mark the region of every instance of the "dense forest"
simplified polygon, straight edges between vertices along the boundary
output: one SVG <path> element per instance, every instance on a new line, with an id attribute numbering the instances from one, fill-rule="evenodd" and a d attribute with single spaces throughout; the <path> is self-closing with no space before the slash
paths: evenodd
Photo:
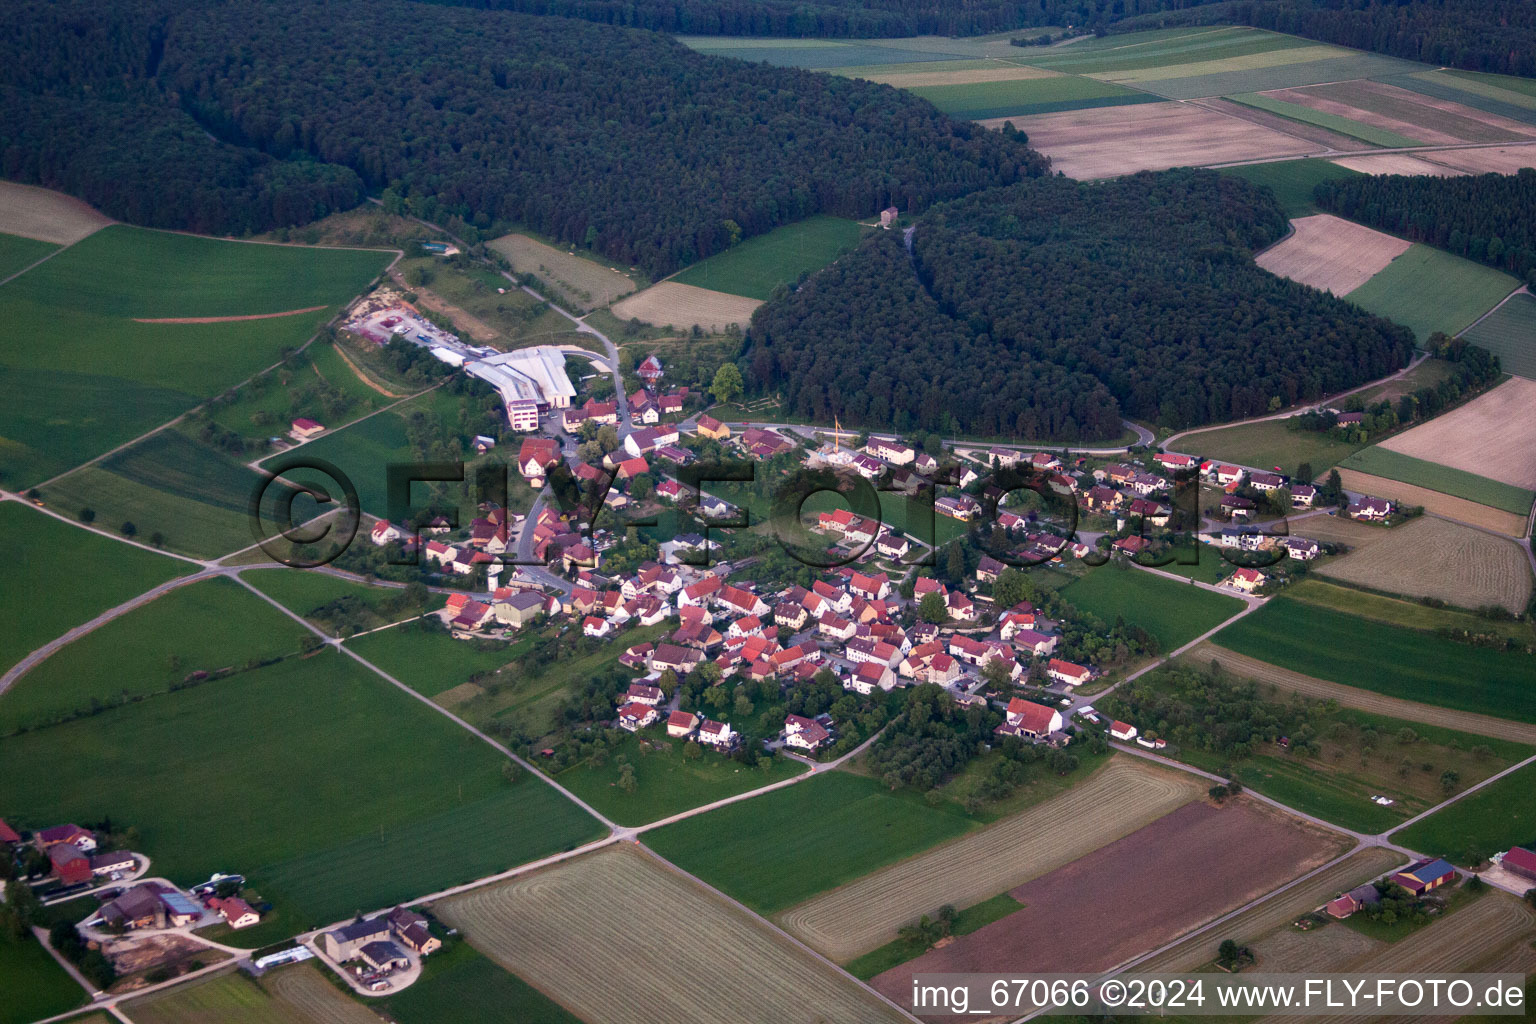
<path id="1" fill-rule="evenodd" d="M 5 176 L 67 189 L 123 219 L 159 226 L 236 233 L 301 222 L 359 202 L 363 189 L 395 188 L 428 220 L 460 220 L 469 234 L 519 224 L 660 275 L 725 248 L 734 235 L 750 236 L 815 213 L 868 217 L 888 204 L 910 209 L 1044 172 L 1047 163 L 1019 140 L 951 119 L 907 93 L 861 81 L 704 56 L 663 36 L 573 20 L 383 0 L 218 0 L 179 10 L 161 0 L 34 0 L 14 9 L 0 84 L 0 151 Z"/>
<path id="2" fill-rule="evenodd" d="M 1514 175 L 1491 174 L 1461 177 L 1365 175 L 1320 183 L 1314 191 L 1320 206 L 1339 215 L 1503 269 L 1536 288 L 1536 170 L 1525 169 Z"/>
<path id="3" fill-rule="evenodd" d="M 1251 253 L 1284 235 L 1287 221 L 1269 191 L 1208 171 L 1173 171 L 1089 184 L 1045 177 L 934 207 L 916 226 L 910 259 L 897 235 L 881 232 L 797 290 L 760 308 L 748 333 L 746 358 L 755 387 L 778 392 L 795 415 L 863 425 L 1049 440 L 1095 439 L 1116 436 L 1122 414 L 1176 427 L 1248 417 L 1355 386 L 1404 366 L 1414 343 L 1411 332 L 1327 294 L 1272 275 L 1255 266 Z"/>
<path id="4" fill-rule="evenodd" d="M 1536 5 L 1526 0 L 1132 0 L 975 0 L 962 4 L 938 4 L 930 0 L 466 0 L 436 0 L 455 5 L 559 15 L 681 34 L 866 38 L 932 35 L 966 36 L 1030 27 L 1059 26 L 1118 32 L 1187 24 L 1244 24 L 1437 65 L 1528 76 L 1536 75 L 1536 48 L 1528 44 L 1536 30 Z"/>

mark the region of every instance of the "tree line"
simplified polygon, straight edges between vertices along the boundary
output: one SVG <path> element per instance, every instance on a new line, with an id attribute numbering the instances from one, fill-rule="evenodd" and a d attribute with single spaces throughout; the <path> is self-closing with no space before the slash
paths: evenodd
<path id="1" fill-rule="evenodd" d="M 883 231 L 800 287 L 757 310 L 744 351 L 754 387 L 778 393 L 794 415 L 874 427 L 1065 441 L 1116 437 L 1126 415 L 1174 428 L 1244 418 L 1356 386 L 1402 367 L 1413 349 L 1412 332 L 1333 296 L 1269 274 L 1253 263 L 1252 253 L 1284 235 L 1287 221 L 1270 192 L 1213 172 L 1180 170 L 1086 185 L 1060 177 L 1030 180 L 937 206 L 916 225 L 910 256 L 898 236 Z"/>
<path id="2" fill-rule="evenodd" d="M 1513 175 L 1489 174 L 1452 177 L 1385 175 L 1364 175 L 1320 183 L 1313 191 L 1320 206 L 1339 215 L 1507 271 L 1536 288 L 1536 169 L 1526 168 Z"/>
<path id="3" fill-rule="evenodd" d="M 13 7 L 0 70 L 0 165 L 7 177 L 69 190 L 121 220 L 235 235 L 312 220 L 386 189 L 425 220 L 460 221 L 476 237 L 522 226 L 660 276 L 751 236 L 816 213 L 868 217 L 889 204 L 908 210 L 1044 172 L 1048 162 L 1019 140 L 951 119 L 920 99 L 884 85 L 703 55 L 661 35 L 566 19 L 390 0 L 216 0 L 184 8 L 163 0 L 29 0 Z"/>

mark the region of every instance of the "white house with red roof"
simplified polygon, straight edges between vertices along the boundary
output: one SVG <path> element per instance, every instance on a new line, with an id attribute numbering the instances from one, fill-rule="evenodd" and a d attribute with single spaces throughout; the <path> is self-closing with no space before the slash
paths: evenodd
<path id="1" fill-rule="evenodd" d="M 666 726 L 668 736 L 674 738 L 686 738 L 692 735 L 698 727 L 700 720 L 699 716 L 691 712 L 680 710 L 674 710 L 668 715 Z"/>
<path id="2" fill-rule="evenodd" d="M 1177 470 L 1186 470 L 1196 467 L 1198 461 L 1193 457 L 1188 455 L 1168 452 L 1160 452 L 1155 457 L 1155 461 L 1167 468 Z"/>
<path id="3" fill-rule="evenodd" d="M 1246 593 L 1252 593 L 1261 587 L 1266 581 L 1266 576 L 1256 569 L 1245 567 L 1236 568 L 1228 581 L 1232 587 Z"/>
<path id="4" fill-rule="evenodd" d="M 1136 738 L 1138 731 L 1134 725 L 1118 720 L 1113 720 L 1110 726 L 1110 734 L 1113 739 L 1124 742 L 1128 742 Z"/>
<path id="5" fill-rule="evenodd" d="M 875 662 L 863 662 L 858 665 L 855 671 L 844 684 L 846 688 L 867 696 L 877 689 L 887 693 L 897 685 L 896 675 L 889 665 Z"/>
<path id="6" fill-rule="evenodd" d="M 656 686 L 639 682 L 635 682 L 630 685 L 621 703 L 635 703 L 648 705 L 653 707 L 659 704 L 664 698 L 663 690 Z"/>
<path id="7" fill-rule="evenodd" d="M 738 739 L 738 735 L 731 727 L 729 723 L 704 719 L 699 726 L 697 738 L 700 743 L 719 748 L 728 748 L 736 743 Z"/>
<path id="8" fill-rule="evenodd" d="M 1001 735 L 1020 736 L 1039 740 L 1062 729 L 1064 724 L 1061 714 L 1056 709 L 1016 697 L 1011 699 L 1007 707 L 1005 722 L 994 731 Z"/>
<path id="9" fill-rule="evenodd" d="M 1091 676 L 1091 668 L 1055 658 L 1051 658 L 1047 664 L 1046 675 L 1050 678 L 1066 686 L 1077 686 L 1089 680 Z"/>
<path id="10" fill-rule="evenodd" d="M 659 715 L 656 708 L 646 704 L 632 702 L 624 705 L 618 711 L 618 723 L 619 727 L 632 732 L 648 727 L 658 719 Z"/>
<path id="11" fill-rule="evenodd" d="M 608 619 L 595 616 L 587 616 L 583 621 L 583 632 L 586 637 L 597 638 L 604 638 L 610 636 L 614 631 L 614 626 Z"/>
<path id="12" fill-rule="evenodd" d="M 786 746 L 809 751 L 819 748 L 830 740 L 830 732 L 820 723 L 812 719 L 797 715 L 788 715 L 785 722 Z"/>
<path id="13" fill-rule="evenodd" d="M 324 432 L 326 428 L 315 420 L 304 417 L 294 419 L 291 423 L 290 436 L 296 441 L 303 442 L 311 439 Z"/>

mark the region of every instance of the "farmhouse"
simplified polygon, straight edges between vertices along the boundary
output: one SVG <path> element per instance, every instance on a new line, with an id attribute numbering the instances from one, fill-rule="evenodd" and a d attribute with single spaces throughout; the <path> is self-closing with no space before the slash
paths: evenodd
<path id="1" fill-rule="evenodd" d="M 696 714 L 681 710 L 677 710 L 670 713 L 667 719 L 666 728 L 668 736 L 674 738 L 685 738 L 691 736 L 698 727 L 700 720 Z"/>
<path id="2" fill-rule="evenodd" d="M 1506 870 L 1536 883 L 1536 852 L 1522 847 L 1514 847 L 1505 853 L 1501 860 L 1501 865 Z"/>
<path id="3" fill-rule="evenodd" d="M 696 433 L 702 436 L 717 440 L 727 440 L 730 436 L 730 428 L 724 423 L 707 414 L 703 414 L 698 417 L 696 428 Z"/>
<path id="4" fill-rule="evenodd" d="M 786 717 L 785 724 L 786 745 L 804 750 L 815 750 L 830 740 L 830 732 L 821 722 L 801 716 L 791 714 Z"/>
<path id="5" fill-rule="evenodd" d="M 732 746 L 738 741 L 738 734 L 734 732 L 728 723 L 704 719 L 698 727 L 698 742 L 724 750 Z"/>
<path id="6" fill-rule="evenodd" d="M 1111 721 L 1109 733 L 1112 738 L 1126 743 L 1136 738 L 1138 731 L 1135 726 L 1118 720 Z"/>
<path id="7" fill-rule="evenodd" d="M 645 704 L 631 702 L 626 704 L 619 709 L 617 723 L 619 727 L 627 731 L 634 732 L 647 727 L 654 723 L 659 716 L 655 707 Z"/>
<path id="8" fill-rule="evenodd" d="M 878 689 L 885 692 L 892 690 L 896 684 L 896 677 L 889 664 L 883 664 L 871 661 L 867 661 L 859 664 L 857 669 L 845 684 L 847 688 L 866 696 Z"/>
<path id="9" fill-rule="evenodd" d="M 308 418 L 300 417 L 292 421 L 290 435 L 294 440 L 301 442 L 306 441 L 324 432 L 326 428 L 318 422 Z"/>
<path id="10" fill-rule="evenodd" d="M 67 843 L 60 843 L 48 848 L 47 855 L 50 862 L 50 872 L 64 885 L 76 885 L 89 882 L 93 876 L 90 857 L 74 846 Z"/>
<path id="11" fill-rule="evenodd" d="M 1019 698 L 1012 698 L 1007 706 L 1005 722 L 999 725 L 995 731 L 998 735 L 1027 737 L 1038 740 L 1062 729 L 1064 723 L 1060 713 L 1055 709 Z"/>
<path id="12" fill-rule="evenodd" d="M 517 462 L 520 473 L 529 480 L 542 479 L 548 468 L 560 461 L 560 446 L 558 441 L 548 438 L 527 438 L 522 442 Z"/>
<path id="13" fill-rule="evenodd" d="M 663 691 L 659 687 L 637 682 L 630 685 L 624 699 L 624 703 L 639 703 L 654 707 L 660 703 L 664 697 Z"/>
<path id="14" fill-rule="evenodd" d="M 49 827 L 38 831 L 34 837 L 38 848 L 44 850 L 61 843 L 66 843 L 85 853 L 93 852 L 97 847 L 97 841 L 93 833 L 74 824 L 65 824 Z"/>
<path id="15" fill-rule="evenodd" d="M 131 851 L 121 850 L 90 855 L 90 864 L 93 875 L 102 876 L 130 872 L 135 869 L 137 862 L 136 856 Z"/>
<path id="16" fill-rule="evenodd" d="M 420 955 L 425 956 L 441 948 L 443 942 L 431 934 L 427 918 L 406 908 L 397 906 L 388 914 L 387 919 L 396 937 L 400 942 Z"/>
<path id="17" fill-rule="evenodd" d="M 1348 507 L 1348 514 L 1351 518 L 1375 521 L 1388 518 L 1393 513 L 1393 506 L 1388 499 L 1367 496 L 1363 496 L 1359 499 L 1351 502 Z"/>
<path id="18" fill-rule="evenodd" d="M 1066 686 L 1075 686 L 1087 681 L 1091 675 L 1091 670 L 1084 666 L 1058 659 L 1052 658 L 1047 665 L 1046 673 L 1048 677 Z"/>
<path id="19" fill-rule="evenodd" d="M 1390 881 L 1417 896 L 1455 880 L 1457 870 L 1445 860 L 1439 858 L 1422 860 L 1391 876 Z"/>
<path id="20" fill-rule="evenodd" d="M 243 900 L 237 897 L 227 897 L 210 900 L 210 907 L 218 912 L 232 929 L 238 930 L 258 924 L 261 916 Z"/>
<path id="21" fill-rule="evenodd" d="M 147 882 L 125 890 L 109 903 L 103 906 L 99 914 L 102 921 L 110 927 L 129 929 L 152 927 L 180 927 L 200 919 L 203 913 L 196 903 L 169 886 L 153 882 Z"/>

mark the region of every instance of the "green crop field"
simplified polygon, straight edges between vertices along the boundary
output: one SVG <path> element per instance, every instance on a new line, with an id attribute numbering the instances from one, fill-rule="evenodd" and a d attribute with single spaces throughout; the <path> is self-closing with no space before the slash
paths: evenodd
<path id="1" fill-rule="evenodd" d="M 472 879 L 578 844 L 601 833 L 596 822 L 550 787 L 526 775 L 513 784 L 503 776 L 503 755 L 337 652 L 325 651 L 125 705 L 94 717 L 28 732 L 0 744 L 0 771 L 7 779 L 8 810 L 20 821 L 111 819 L 136 826 L 158 873 L 187 884 L 216 870 L 239 871 L 283 914 L 287 934 Z"/>
<path id="2" fill-rule="evenodd" d="M 107 623 L 63 647 L 22 676 L 0 698 L 0 735 L 24 726 L 39 726 L 61 715 L 89 710 L 95 701 L 103 705 L 126 695 L 131 700 L 153 694 L 162 695 L 192 673 L 235 667 L 296 652 L 303 628 L 232 580 L 212 579 L 181 586 Z"/>
<path id="3" fill-rule="evenodd" d="M 10 346 L 0 358 L 0 388 L 14 398 L 0 414 L 0 476 L 11 488 L 36 483 L 149 430 L 277 361 L 284 347 L 297 347 L 388 264 L 389 254 L 238 243 L 115 225 L 101 230 L 2 287 L 9 332 L 28 343 Z M 134 318 L 217 317 L 272 313 L 323 306 L 311 313 L 265 319 L 208 323 L 143 323 Z"/>
<path id="4" fill-rule="evenodd" d="M 338 615 L 358 630 L 372 629 L 413 616 L 418 609 L 406 607 L 406 592 L 400 587 L 374 586 L 317 572 L 285 568 L 257 569 L 242 573 L 242 578 L 295 613 L 304 617 L 333 635 L 344 635 L 336 629 Z M 430 606 L 441 605 L 441 598 L 431 598 Z"/>
<path id="5" fill-rule="evenodd" d="M 753 62 L 764 62 L 779 66 L 818 70 L 855 68 L 868 65 L 897 64 L 915 65 L 929 62 L 953 60 L 958 54 L 931 50 L 905 49 L 889 46 L 827 40 L 706 37 L 679 37 L 679 41 L 701 52 Z"/>
<path id="6" fill-rule="evenodd" d="M 1314 479 L 1366 445 L 1336 440 L 1321 432 L 1289 430 L 1284 420 L 1268 420 L 1262 422 L 1242 424 L 1195 433 L 1177 442 L 1179 450 L 1195 451 L 1206 457 L 1235 462 L 1241 465 L 1261 467 L 1280 466 L 1287 473 L 1293 473 L 1301 463 L 1311 463 Z"/>
<path id="7" fill-rule="evenodd" d="M 1163 76 L 1139 83 L 1139 87 L 1168 99 L 1183 100 L 1214 96 L 1231 97 L 1235 95 L 1309 86 L 1331 82 L 1378 76 L 1402 74 L 1423 69 L 1421 65 L 1385 56 L 1358 52 L 1342 51 L 1345 56 L 1304 60 L 1268 66 L 1257 60 L 1248 62 L 1249 67 L 1236 70 L 1212 71 L 1176 78 Z M 1307 55 L 1315 56 L 1316 50 Z"/>
<path id="8" fill-rule="evenodd" d="M 1423 140 L 1414 139 L 1341 116 L 1317 110 L 1301 104 L 1284 101 L 1254 93 L 1232 95 L 1227 97 L 1235 102 L 1297 121 L 1321 127 L 1379 146 L 1390 148 L 1410 147 L 1423 144 Z"/>
<path id="9" fill-rule="evenodd" d="M 973 825 L 954 805 L 928 806 L 914 793 L 892 792 L 877 779 L 839 771 L 646 833 L 645 843 L 664 857 L 761 912 L 772 914 L 968 831 Z"/>
<path id="10" fill-rule="evenodd" d="M 1111 83 L 1070 75 L 1019 80 L 919 87 L 909 90 L 953 117 L 976 120 L 1013 116 L 1020 116 L 1093 107 L 1160 101 L 1158 97 Z"/>
<path id="11" fill-rule="evenodd" d="M 391 1019 L 401 1024 L 456 1024 L 472 1021 L 488 1024 L 581 1024 L 580 1020 L 512 973 L 506 971 L 462 940 L 425 959 L 422 976 L 405 990 L 382 1001 Z"/>
<path id="12" fill-rule="evenodd" d="M 1216 583 L 1231 575 L 1238 565 L 1227 561 L 1222 557 L 1219 549 L 1212 545 L 1199 544 L 1197 550 L 1197 561 L 1189 565 L 1176 562 L 1156 567 L 1161 571 L 1205 583 Z"/>
<path id="13" fill-rule="evenodd" d="M 17 273 L 58 248 L 56 244 L 8 234 L 0 233 L 0 280 Z"/>
<path id="14" fill-rule="evenodd" d="M 164 430 L 41 489 L 44 499 L 65 509 L 94 508 L 99 526 L 117 531 L 126 521 L 134 524 L 137 539 L 150 542 L 158 532 L 162 547 L 197 557 L 216 557 L 255 544 L 248 511 L 253 497 L 262 490 L 269 534 L 278 530 L 270 521 L 281 495 L 289 489 L 278 483 L 265 492 L 263 475 L 219 451 L 201 444 L 174 428 Z M 307 495 L 294 502 L 295 521 L 302 521 L 319 510 Z"/>
<path id="15" fill-rule="evenodd" d="M 67 524 L 14 502 L 0 503 L 0 614 L 7 626 L 0 634 L 0 671 L 7 670 L 29 652 L 99 614 L 193 568 L 190 564 L 160 556 Z M 61 572 L 62 564 L 76 567 L 68 572 Z"/>
<path id="16" fill-rule="evenodd" d="M 1243 609 L 1242 601 L 1130 567 L 1107 565 L 1090 571 L 1060 591 L 1062 597 L 1080 609 L 1095 615 L 1111 627 L 1119 617 L 1148 631 L 1157 638 L 1163 653 L 1182 646 Z"/>
<path id="17" fill-rule="evenodd" d="M 0 1002 L 0 1024 L 24 1024 L 70 1011 L 87 1001 L 87 994 L 30 934 L 19 940 L 0 935 L 0 991 L 6 994 Z"/>
<path id="18" fill-rule="evenodd" d="M 1244 27 L 1204 27 L 1129 33 L 1075 43 L 1059 50 L 1046 49 L 1038 56 L 1028 51 L 1020 60 L 1031 65 L 1083 74 L 1167 67 L 1232 58 L 1318 45 L 1312 41 Z"/>
<path id="19" fill-rule="evenodd" d="M 857 221 L 821 215 L 778 228 L 766 234 L 747 239 L 728 250 L 685 269 L 670 279 L 680 283 L 767 301 L 778 285 L 795 283 L 801 273 L 818 270 L 857 245 L 864 230 Z"/>
<path id="20" fill-rule="evenodd" d="M 1393 835 L 1393 841 L 1430 855 L 1445 856 L 1458 863 L 1469 866 L 1490 855 L 1516 845 L 1536 845 L 1536 764 L 1521 769 Z"/>
<path id="21" fill-rule="evenodd" d="M 1503 369 L 1518 376 L 1536 379 L 1536 297 L 1525 292 L 1514 296 L 1465 333 L 1465 339 L 1498 355 Z"/>
<path id="22" fill-rule="evenodd" d="M 1344 614 L 1279 596 L 1271 599 L 1263 608 L 1226 628 L 1215 637 L 1217 645 L 1284 668 L 1331 681 L 1413 701 L 1526 722 L 1536 722 L 1536 689 L 1530 686 L 1536 663 L 1531 655 L 1465 645 L 1430 634 Z"/>
<path id="23" fill-rule="evenodd" d="M 1339 464 L 1343 467 L 1459 497 L 1521 516 L 1528 514 L 1536 495 L 1531 491 L 1454 468 L 1431 462 L 1378 446 L 1372 446 L 1358 451 Z"/>
<path id="24" fill-rule="evenodd" d="M 433 697 L 478 676 L 491 674 L 515 662 L 519 651 L 528 641 L 520 641 L 490 650 L 479 650 L 475 643 L 456 640 L 440 629 L 431 630 L 408 624 L 360 636 L 348 642 L 349 648 L 423 695 Z M 440 607 L 442 597 L 434 597 L 432 607 Z"/>
<path id="25" fill-rule="evenodd" d="M 1417 242 L 1363 285 L 1348 294 L 1348 300 L 1365 309 L 1412 328 L 1421 344 L 1436 330 L 1455 336 L 1519 287 L 1519 281 L 1501 272 Z"/>
<path id="26" fill-rule="evenodd" d="M 806 765 L 786 757 L 773 757 L 758 768 L 749 768 L 724 755 L 705 749 L 699 760 L 689 761 L 683 755 L 685 741 L 668 738 L 663 723 L 631 736 L 610 751 L 601 768 L 584 761 L 558 774 L 557 780 L 607 818 L 627 826 L 642 825 L 689 809 L 806 773 Z M 628 794 L 618 787 L 621 759 L 633 767 L 636 790 Z"/>
<path id="27" fill-rule="evenodd" d="M 1314 187 L 1322 181 L 1358 176 L 1358 172 L 1321 159 L 1298 159 L 1246 165 L 1222 169 L 1222 173 L 1242 178 L 1255 184 L 1269 187 L 1274 191 L 1288 218 L 1294 219 L 1319 212 L 1313 197 Z"/>

